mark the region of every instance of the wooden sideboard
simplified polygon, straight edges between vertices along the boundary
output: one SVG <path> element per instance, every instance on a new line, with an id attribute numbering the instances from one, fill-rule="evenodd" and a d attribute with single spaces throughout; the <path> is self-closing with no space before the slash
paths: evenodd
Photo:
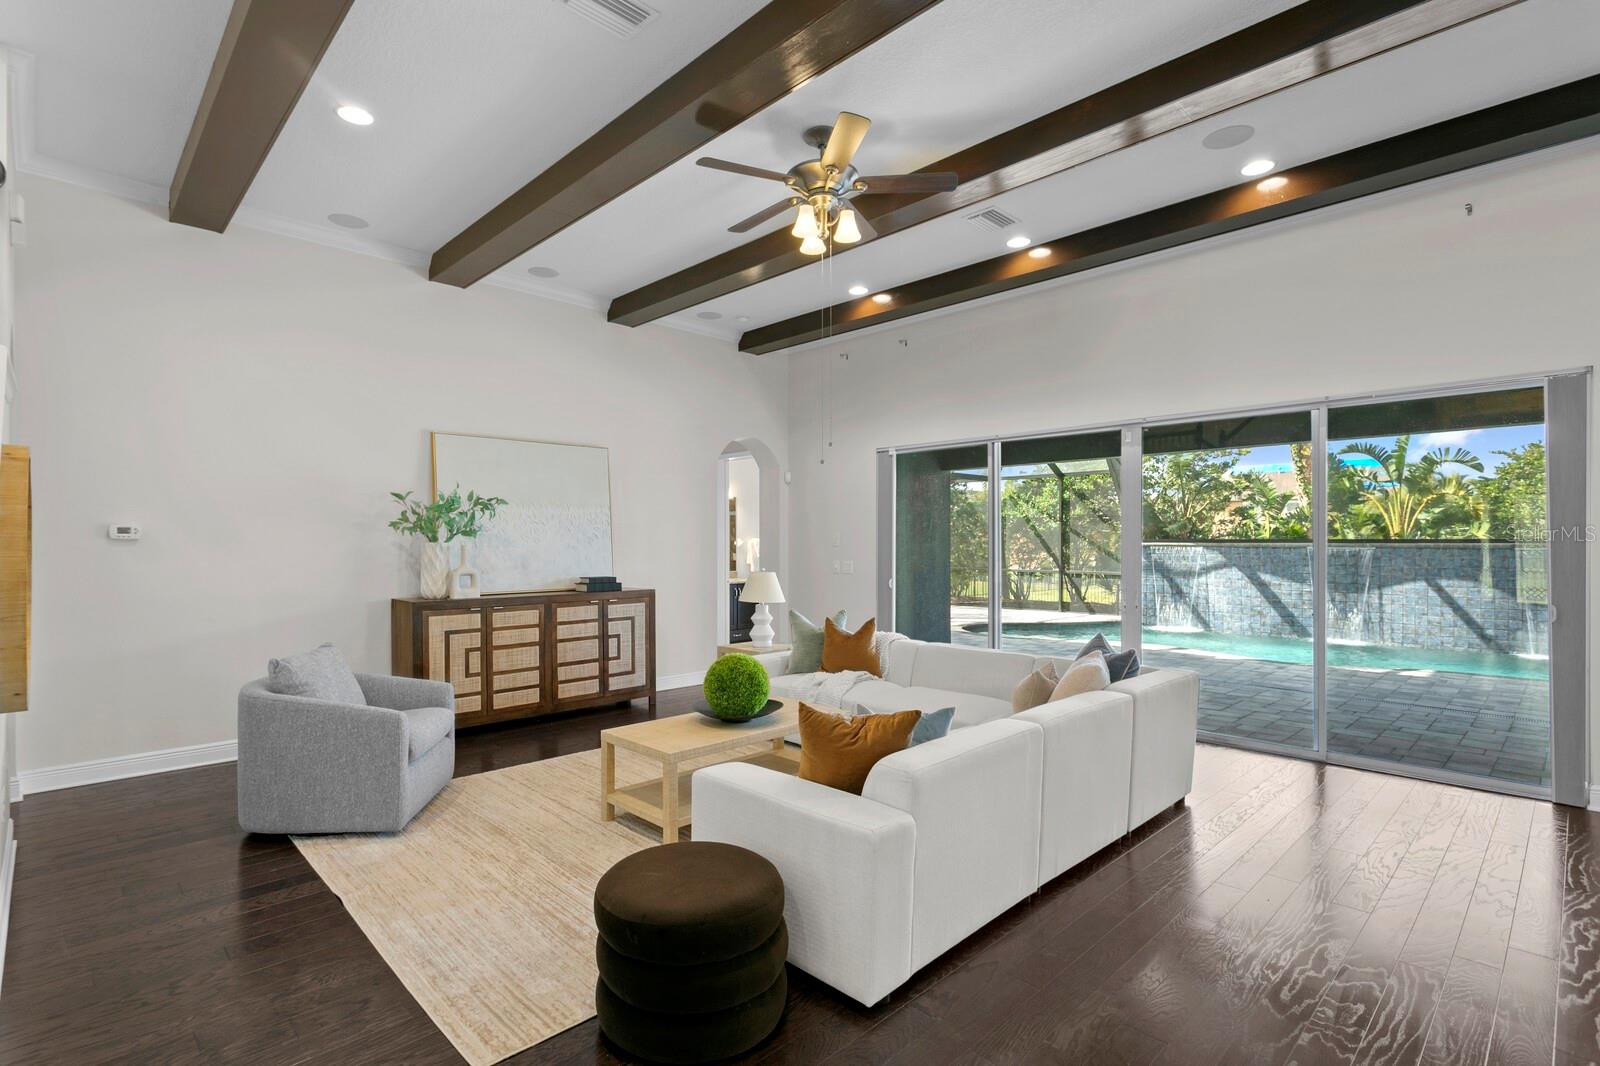
<path id="1" fill-rule="evenodd" d="M 458 726 L 470 726 L 619 703 L 645 697 L 655 710 L 655 618 L 653 590 L 632 589 L 615 592 L 592 593 L 569 591 L 488 595 L 467 599 L 404 598 L 391 600 L 392 673 L 448 681 L 455 687 Z"/>

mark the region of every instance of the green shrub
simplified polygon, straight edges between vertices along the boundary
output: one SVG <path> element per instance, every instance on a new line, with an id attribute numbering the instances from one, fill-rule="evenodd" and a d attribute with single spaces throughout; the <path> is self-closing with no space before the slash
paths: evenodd
<path id="1" fill-rule="evenodd" d="M 747 718 L 753 716 L 763 708 L 769 697 L 769 679 L 766 670 L 754 657 L 741 654 L 728 654 L 717 659 L 706 672 L 703 689 L 706 702 L 719 716 L 727 718 Z"/>

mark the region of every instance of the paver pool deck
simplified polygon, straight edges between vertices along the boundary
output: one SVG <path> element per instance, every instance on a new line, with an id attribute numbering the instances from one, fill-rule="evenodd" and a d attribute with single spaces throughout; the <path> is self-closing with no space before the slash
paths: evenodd
<path id="1" fill-rule="evenodd" d="M 1428 670 L 1330 668 L 1328 674 L 1328 742 L 1332 752 L 1546 787 L 1550 784 L 1548 688 L 1547 681 Z M 1195 669 L 1201 677 L 1199 717 L 1202 732 L 1304 748 L 1314 744 L 1312 666 L 1234 658 L 1205 651 L 1150 647 L 1142 657 L 1148 665 Z M 1082 643 L 1053 636 L 1006 636 L 1005 648 L 1037 655 L 1074 654 Z M 965 631 L 971 608 L 953 610 L 953 642 L 970 646 L 986 646 L 986 634 Z M 1070 621 L 1089 620 L 1092 616 L 1072 615 Z"/>

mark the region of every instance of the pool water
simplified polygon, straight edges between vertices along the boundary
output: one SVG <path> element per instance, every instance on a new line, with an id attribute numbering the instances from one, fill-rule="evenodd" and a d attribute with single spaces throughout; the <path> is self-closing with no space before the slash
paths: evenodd
<path id="1" fill-rule="evenodd" d="M 1328 667 L 1454 672 L 1495 677 L 1548 680 L 1548 659 L 1496 653 L 1407 648 L 1373 644 L 1329 643 Z M 1145 649 L 1171 648 L 1213 651 L 1239 658 L 1293 664 L 1312 664 L 1312 641 L 1269 637 L 1251 637 L 1197 630 L 1179 630 L 1145 627 L 1141 633 Z M 1099 622 L 1038 622 L 1006 624 L 1004 636 L 1054 639 L 1079 644 L 1102 632 L 1111 643 L 1120 643 L 1120 625 L 1115 621 Z M 989 630 L 986 623 L 964 625 L 964 631 L 981 635 Z"/>

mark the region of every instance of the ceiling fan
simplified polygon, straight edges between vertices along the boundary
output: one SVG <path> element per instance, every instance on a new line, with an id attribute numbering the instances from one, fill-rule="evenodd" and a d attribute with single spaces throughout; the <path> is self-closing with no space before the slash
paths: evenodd
<path id="1" fill-rule="evenodd" d="M 728 228 L 730 232 L 745 233 L 793 207 L 797 209 L 792 235 L 801 239 L 800 252 L 809 255 L 822 255 L 831 241 L 845 245 L 877 235 L 865 218 L 849 206 L 849 201 L 863 192 L 906 193 L 931 193 L 955 190 L 960 180 L 955 172 L 861 176 L 852 162 L 872 122 L 867 117 L 841 111 L 834 125 L 810 127 L 803 136 L 806 142 L 819 150 L 819 156 L 795 165 L 785 173 L 710 157 L 697 159 L 698 166 L 781 182 L 790 188 L 790 195 Z"/>

